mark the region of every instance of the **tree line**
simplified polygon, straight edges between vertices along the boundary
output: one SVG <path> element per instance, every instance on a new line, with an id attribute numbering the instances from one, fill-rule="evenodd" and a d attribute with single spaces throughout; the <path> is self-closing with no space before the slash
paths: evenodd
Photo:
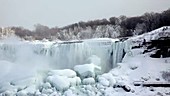
<path id="1" fill-rule="evenodd" d="M 11 28 L 15 33 L 18 36 L 25 39 L 30 40 L 34 39 L 35 40 L 41 40 L 45 38 L 45 39 L 54 40 L 58 39 L 61 40 L 83 39 L 96 38 L 105 38 L 103 37 L 112 38 L 123 37 L 137 35 L 144 34 L 142 33 L 148 32 L 163 26 L 170 26 L 170 9 L 167 10 L 160 13 L 156 13 L 152 12 L 150 13 L 146 13 L 141 16 L 129 17 L 124 16 L 124 15 L 117 17 L 112 17 L 108 19 L 100 19 L 88 21 L 87 22 L 81 21 L 77 23 L 72 24 L 61 28 L 56 27 L 50 28 L 47 26 L 39 24 L 34 25 L 35 29 L 33 31 L 26 29 L 22 27 L 11 27 Z"/>

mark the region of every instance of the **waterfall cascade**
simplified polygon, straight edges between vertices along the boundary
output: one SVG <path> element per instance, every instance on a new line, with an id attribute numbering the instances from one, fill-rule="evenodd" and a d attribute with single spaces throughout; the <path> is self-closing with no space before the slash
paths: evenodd
<path id="1" fill-rule="evenodd" d="M 5 43 L 1 43 L 0 46 L 0 60 L 6 60 L 11 62 L 30 63 L 35 63 L 33 64 L 40 63 L 45 63 L 49 65 L 51 67 L 57 69 L 69 68 L 73 68 L 76 65 L 83 64 L 87 63 L 88 58 L 93 55 L 95 55 L 101 59 L 101 65 L 103 72 L 107 72 L 108 71 L 112 68 L 116 66 L 116 64 L 122 60 L 124 53 L 128 51 L 130 47 L 129 41 L 123 41 L 125 42 L 120 41 L 117 39 L 91 39 L 89 40 L 78 41 L 60 42 L 47 44 L 45 43 L 38 43 L 28 42 L 15 44 L 9 43 L 11 44 Z"/>

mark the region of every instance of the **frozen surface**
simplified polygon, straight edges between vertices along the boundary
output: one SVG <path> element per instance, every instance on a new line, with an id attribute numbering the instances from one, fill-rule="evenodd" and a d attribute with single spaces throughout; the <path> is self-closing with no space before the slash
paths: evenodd
<path id="1" fill-rule="evenodd" d="M 101 73 L 101 67 L 98 66 L 94 64 L 86 64 L 82 65 L 76 65 L 74 68 L 74 69 L 78 74 L 81 78 L 94 77 L 99 74 Z"/>

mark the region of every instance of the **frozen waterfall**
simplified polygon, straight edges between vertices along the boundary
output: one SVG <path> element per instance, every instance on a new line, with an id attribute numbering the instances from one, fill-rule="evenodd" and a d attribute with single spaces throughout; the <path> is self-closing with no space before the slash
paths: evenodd
<path id="1" fill-rule="evenodd" d="M 4 60 L 16 63 L 24 64 L 25 63 L 29 65 L 30 64 L 41 66 L 41 64 L 46 65 L 50 68 L 59 69 L 68 68 L 72 68 L 76 65 L 89 63 L 88 62 L 88 58 L 93 55 L 98 56 L 101 60 L 101 65 L 103 72 L 108 72 L 111 68 L 115 67 L 118 62 L 121 62 L 123 56 L 125 52 L 127 52 L 130 47 L 128 46 L 130 45 L 128 41 L 123 41 L 125 42 L 120 41 L 117 39 L 109 39 L 103 38 L 105 39 L 94 39 L 79 41 L 60 42 L 50 43 L 44 43 L 24 42 L 15 44 L 11 43 L 0 43 L 0 60 Z"/>

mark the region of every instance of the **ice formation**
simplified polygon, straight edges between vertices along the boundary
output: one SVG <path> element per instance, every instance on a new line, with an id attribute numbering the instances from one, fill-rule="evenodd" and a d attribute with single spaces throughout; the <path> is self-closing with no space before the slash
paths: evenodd
<path id="1" fill-rule="evenodd" d="M 34 64 L 39 63 L 45 63 L 49 66 L 56 69 L 72 68 L 76 65 L 88 63 L 91 61 L 90 63 L 99 63 L 95 65 L 99 65 L 102 67 L 102 71 L 105 72 L 116 66 L 116 63 L 121 62 L 123 56 L 123 52 L 127 51 L 126 42 L 120 42 L 119 40 L 107 39 L 94 39 L 90 40 L 78 41 L 62 42 L 50 43 L 51 44 L 45 43 L 32 43 L 28 42 L 22 43 L 21 42 L 16 44 L 10 43 L 1 43 L 0 46 L 0 60 L 4 60 L 17 63 L 29 63 Z M 98 59 L 96 61 L 88 60 L 90 59 L 89 57 Z"/>
<path id="2" fill-rule="evenodd" d="M 46 79 L 51 85 L 56 87 L 56 89 L 61 90 L 66 90 L 69 86 L 77 85 L 83 82 L 86 84 L 93 83 L 97 75 L 106 72 L 111 71 L 109 70 L 115 67 L 118 62 L 121 62 L 124 54 L 124 52 L 128 52 L 130 48 L 129 45 L 129 41 L 121 41 L 117 39 L 109 39 L 105 38 L 103 39 L 94 39 L 79 41 L 72 41 L 62 42 L 64 41 L 56 42 L 28 42 L 24 41 L 16 42 L 0 42 L 0 62 L 2 66 L 0 73 L 0 86 L 5 86 L 1 84 L 7 84 L 6 87 L 0 87 L 0 91 L 8 90 L 13 89 L 13 91 L 21 90 L 17 88 L 25 89 L 18 92 L 18 95 L 26 94 L 24 90 L 37 89 L 35 87 L 42 85 Z M 42 92 L 48 93 L 50 90 L 41 89 L 41 93 Z M 35 86 L 31 86 L 23 85 L 28 81 L 33 84 L 27 84 Z M 94 79 L 86 79 L 86 77 L 93 77 Z M 89 75 L 89 71 L 91 76 L 83 76 L 85 75 Z M 17 81 L 21 82 L 21 84 L 15 82 Z M 71 70 L 70 69 L 74 69 L 75 71 Z M 36 90 L 32 90 L 30 92 L 34 91 Z M 24 80 L 26 81 L 19 81 Z M 83 69 L 86 68 L 86 70 Z"/>
<path id="3" fill-rule="evenodd" d="M 169 70 L 169 64 L 170 58 L 165 58 L 154 59 L 149 57 L 149 54 L 141 54 L 143 51 L 143 49 L 131 49 L 131 41 L 142 40 L 146 37 L 142 34 L 141 36 L 134 38 L 129 39 L 125 41 L 121 41 L 116 39 L 93 39 L 80 41 L 58 42 L 41 42 L 37 41 L 31 42 L 10 42 L 6 42 L 2 41 L 0 44 L 0 96 L 11 96 L 15 95 L 20 96 L 81 96 L 118 96 L 135 96 L 154 95 L 158 92 L 164 95 L 169 94 L 169 89 L 160 89 L 150 88 L 155 91 L 151 91 L 147 88 L 141 87 L 137 87 L 133 86 L 133 81 L 143 80 L 154 81 L 154 82 L 159 79 L 161 81 L 165 81 L 161 76 L 160 72 L 164 71 Z M 99 75 L 97 71 L 101 71 L 106 72 Z M 129 53 L 124 56 L 125 52 Z M 122 61 L 123 55 L 124 57 Z M 129 90 L 128 92 L 125 90 Z"/>

